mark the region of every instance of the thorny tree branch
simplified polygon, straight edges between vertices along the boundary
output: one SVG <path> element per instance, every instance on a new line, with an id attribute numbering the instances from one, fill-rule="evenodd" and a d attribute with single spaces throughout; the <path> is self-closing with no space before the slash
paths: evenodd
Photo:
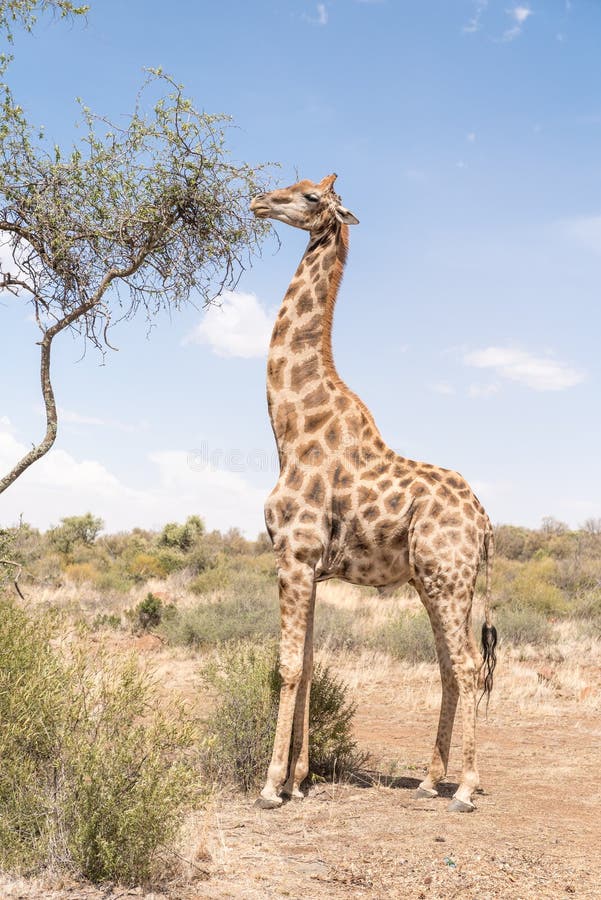
<path id="1" fill-rule="evenodd" d="M 87 135 L 66 157 L 56 146 L 51 153 L 41 135 L 37 140 L 6 85 L 0 108 L 0 239 L 12 254 L 11 272 L 0 271 L 0 286 L 31 305 L 42 336 L 40 343 L 40 381 L 46 416 L 46 435 L 0 481 L 0 494 L 53 446 L 57 432 L 57 411 L 51 379 L 51 356 L 54 337 L 70 329 L 102 352 L 109 346 L 108 326 L 143 312 L 149 325 L 161 310 L 176 310 L 186 303 L 208 303 L 225 289 L 235 287 L 253 252 L 257 250 L 268 227 L 249 213 L 249 198 L 264 188 L 264 169 L 230 162 L 226 146 L 228 118 L 198 112 L 172 79 L 157 70 L 150 72 L 127 126 L 116 126 L 83 108 Z M 162 88 L 168 91 L 144 111 L 147 95 Z"/>

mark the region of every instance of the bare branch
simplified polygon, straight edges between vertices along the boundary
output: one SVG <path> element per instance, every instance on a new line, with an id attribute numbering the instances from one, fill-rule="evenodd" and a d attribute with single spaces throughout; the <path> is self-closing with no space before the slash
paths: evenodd
<path id="1" fill-rule="evenodd" d="M 13 584 L 17 593 L 21 600 L 25 602 L 25 598 L 21 590 L 18 582 L 23 570 L 23 566 L 19 563 L 8 559 L 0 559 L 0 564 L 15 567 L 17 570 L 15 576 L 13 580 Z"/>

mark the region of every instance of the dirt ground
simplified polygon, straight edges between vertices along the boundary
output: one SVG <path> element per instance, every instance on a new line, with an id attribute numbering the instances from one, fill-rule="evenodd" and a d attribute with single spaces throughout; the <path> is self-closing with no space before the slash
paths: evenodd
<path id="1" fill-rule="evenodd" d="M 276 811 L 255 810 L 251 797 L 217 798 L 196 822 L 188 879 L 157 891 L 114 887 L 96 888 L 50 877 L 0 882 L 1 899 L 106 900 L 139 896 L 149 900 L 211 898 L 374 898 L 539 900 L 560 897 L 601 898 L 601 790 L 598 778 L 601 741 L 601 714 L 590 693 L 598 694 L 601 672 L 594 666 L 579 670 L 578 695 L 546 683 L 549 673 L 533 663 L 521 664 L 520 674 L 501 686 L 488 718 L 479 717 L 479 765 L 485 791 L 476 797 L 477 810 L 470 814 L 449 814 L 445 807 L 456 786 L 449 780 L 436 800 L 415 800 L 412 795 L 428 758 L 436 724 L 436 684 L 431 685 L 432 697 L 419 688 L 419 679 L 432 681 L 434 672 L 426 667 L 416 676 L 415 701 L 412 705 L 385 671 L 355 685 L 358 706 L 356 732 L 360 747 L 371 751 L 373 769 L 352 784 L 315 786 L 303 803 L 291 802 Z M 460 758 L 460 727 L 453 742 L 451 778 L 457 777 Z M 529 702 L 518 693 L 531 684 Z"/>

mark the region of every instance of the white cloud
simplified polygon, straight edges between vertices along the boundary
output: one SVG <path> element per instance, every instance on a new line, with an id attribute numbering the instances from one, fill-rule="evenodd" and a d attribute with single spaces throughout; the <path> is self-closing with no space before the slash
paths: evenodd
<path id="1" fill-rule="evenodd" d="M 523 27 L 527 20 L 533 13 L 530 7 L 518 5 L 506 10 L 507 14 L 512 18 L 515 23 L 512 27 L 504 32 L 503 39 L 506 41 L 510 41 L 515 39 L 521 34 Z"/>
<path id="2" fill-rule="evenodd" d="M 208 465 L 191 465 L 186 451 L 158 451 L 147 455 L 154 469 L 146 487 L 132 487 L 117 477 L 98 460 L 78 460 L 63 449 L 55 447 L 44 457 L 28 469 L 2 496 L 1 526 L 18 521 L 20 514 L 30 523 L 41 528 L 57 523 L 62 516 L 81 514 L 90 511 L 102 517 L 109 531 L 128 530 L 135 526 L 159 528 L 168 520 L 182 520 L 192 513 L 199 513 L 205 520 L 208 528 L 226 529 L 237 525 L 253 537 L 263 528 L 263 508 L 265 492 L 248 483 L 242 474 Z M 0 425 L 0 473 L 6 473 L 27 450 L 2 421 Z"/>
<path id="3" fill-rule="evenodd" d="M 316 8 L 316 13 L 314 16 L 306 14 L 303 14 L 303 18 L 308 22 L 314 25 L 324 26 L 327 25 L 329 17 L 327 8 L 325 3 L 317 3 Z"/>
<path id="4" fill-rule="evenodd" d="M 31 246 L 28 242 L 22 241 L 18 241 L 17 250 L 13 251 L 11 243 L 6 240 L 0 242 L 0 273 L 10 274 L 14 277 L 19 277 L 24 283 L 30 283 L 29 278 L 26 272 L 19 264 L 18 259 L 26 255 L 31 251 Z M 12 293 L 19 294 L 22 288 L 15 287 L 11 288 Z M 16 251 L 17 261 L 15 261 L 14 255 Z M 0 287 L 0 294 L 5 293 Z"/>
<path id="5" fill-rule="evenodd" d="M 597 254 L 601 254 L 601 216 L 582 216 L 564 220 L 558 224 L 560 229 L 564 235 L 570 239 L 575 241 L 587 249 Z"/>
<path id="6" fill-rule="evenodd" d="M 517 6 L 507 12 L 515 19 L 517 23 L 521 25 L 532 15 L 532 11 L 529 7 L 523 6 Z"/>
<path id="7" fill-rule="evenodd" d="M 536 356 L 526 351 L 514 348 L 490 347 L 485 349 L 471 352 L 465 355 L 464 361 L 467 365 L 479 368 L 492 369 L 500 377 L 517 382 L 537 391 L 556 391 L 575 386 L 585 380 L 585 374 L 549 356 L 544 357 Z"/>
<path id="8" fill-rule="evenodd" d="M 76 412 L 62 408 L 58 408 L 58 419 L 59 423 L 116 429 L 122 431 L 130 433 L 139 432 L 141 428 L 146 427 L 146 423 L 126 423 L 113 419 L 106 419 L 98 417 L 83 415 Z"/>
<path id="9" fill-rule="evenodd" d="M 7 242 L 2 241 L 0 244 L 0 271 L 5 272 L 9 270 L 12 264 L 14 265 L 11 251 L 10 246 Z"/>
<path id="10" fill-rule="evenodd" d="M 255 295 L 238 292 L 227 292 L 222 295 L 222 303 L 218 306 L 212 306 L 207 309 L 202 320 L 191 333 L 186 336 L 183 343 L 208 344 L 217 355 L 224 357 L 261 358 L 267 353 L 272 326 L 273 314 L 264 308 Z"/>
<path id="11" fill-rule="evenodd" d="M 473 15 L 463 27 L 463 31 L 467 33 L 475 33 L 481 29 L 481 19 L 488 5 L 488 0 L 474 0 L 473 11 Z"/>
<path id="12" fill-rule="evenodd" d="M 18 491 L 21 483 L 26 484 L 33 494 L 39 489 L 63 494 L 64 490 L 73 491 L 72 499 L 76 498 L 81 488 L 85 488 L 91 495 L 109 493 L 119 487 L 119 481 L 98 462 L 86 460 L 78 462 L 70 454 L 59 448 L 55 448 L 39 461 L 31 466 L 3 496 L 2 501 L 3 512 L 10 503 L 11 496 Z M 13 430 L 2 422 L 0 426 L 0 472 L 7 473 L 29 449 L 16 438 Z"/>
<path id="13" fill-rule="evenodd" d="M 473 132 L 469 132 L 466 136 L 466 140 L 470 143 L 474 143 L 476 140 L 476 133 L 472 131 Z"/>

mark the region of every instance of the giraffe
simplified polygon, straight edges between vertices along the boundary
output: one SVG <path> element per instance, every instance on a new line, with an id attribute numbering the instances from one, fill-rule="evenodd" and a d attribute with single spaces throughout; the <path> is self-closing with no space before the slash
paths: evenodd
<path id="1" fill-rule="evenodd" d="M 280 460 L 280 476 L 265 505 L 266 526 L 273 542 L 278 578 L 281 617 L 280 670 L 282 681 L 274 746 L 265 784 L 256 802 L 260 808 L 279 808 L 284 797 L 302 799 L 301 785 L 309 770 L 308 722 L 313 656 L 313 621 L 317 583 L 332 578 L 379 588 L 382 594 L 408 582 L 417 590 L 432 624 L 442 683 L 442 696 L 437 736 L 427 775 L 415 793 L 419 797 L 436 797 L 438 783 L 445 778 L 457 701 L 461 698 L 463 734 L 461 782 L 448 808 L 462 813 L 473 810 L 472 794 L 479 786 L 475 740 L 476 696 L 478 684 L 490 695 L 495 659 L 496 632 L 490 618 L 490 568 L 493 556 L 492 527 L 484 509 L 461 474 L 400 456 L 386 446 L 366 405 L 343 383 L 334 366 L 331 337 L 334 307 L 347 256 L 349 226 L 359 222 L 343 205 L 333 186 L 337 175 L 331 174 L 317 183 L 308 180 L 255 197 L 250 206 L 256 217 L 275 219 L 309 232 L 309 242 L 279 310 L 272 334 L 267 367 L 268 407 Z M 481 656 L 474 639 L 469 618 L 481 559 L 486 558 L 486 601 Z"/>

